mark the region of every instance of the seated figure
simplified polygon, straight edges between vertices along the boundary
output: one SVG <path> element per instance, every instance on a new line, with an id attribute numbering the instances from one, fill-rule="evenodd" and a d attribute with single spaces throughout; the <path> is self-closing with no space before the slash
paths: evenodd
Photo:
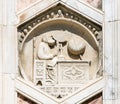
<path id="1" fill-rule="evenodd" d="M 56 64 L 58 59 L 57 56 L 57 55 L 55 52 L 54 54 L 50 53 L 50 47 L 54 47 L 56 45 L 56 41 L 54 40 L 52 36 L 44 36 L 42 39 L 42 40 L 39 45 L 38 48 L 38 58 L 42 60 L 52 60 L 46 65 L 47 67 L 46 66 L 47 70 L 47 76 L 48 78 L 46 79 L 49 79 L 53 81 L 55 76 L 54 77 L 54 72 L 53 68 Z"/>
<path id="2" fill-rule="evenodd" d="M 51 36 L 47 37 L 49 36 L 45 36 L 42 38 L 42 42 L 40 42 L 38 49 L 38 58 L 44 60 L 48 59 L 52 59 L 55 55 L 54 53 L 54 55 L 50 53 L 50 47 L 48 46 L 55 46 L 55 42 L 54 38 L 53 40 Z"/>

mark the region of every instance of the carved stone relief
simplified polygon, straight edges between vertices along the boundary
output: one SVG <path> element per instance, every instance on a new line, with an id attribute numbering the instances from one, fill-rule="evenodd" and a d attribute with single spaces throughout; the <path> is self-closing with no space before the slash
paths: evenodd
<path id="1" fill-rule="evenodd" d="M 58 78 L 59 76 L 58 80 L 58 83 L 61 84 L 67 84 L 65 83 L 70 84 L 81 84 L 86 82 L 89 81 L 89 62 L 87 61 L 61 61 L 63 62 L 58 62 Z"/>
<path id="2" fill-rule="evenodd" d="M 76 91 L 84 85 L 102 75 L 98 73 L 102 72 L 102 66 L 102 44 L 100 43 L 102 40 L 102 34 L 100 34 L 101 30 L 101 26 L 91 22 L 91 21 L 84 17 L 70 10 L 63 6 L 59 5 L 54 9 L 55 8 L 53 8 L 36 17 L 24 24 L 18 27 L 19 43 L 19 68 L 21 76 L 22 77 L 26 80 L 26 79 L 31 81 L 34 83 L 35 87 L 37 87 L 41 90 L 58 99 L 61 99 Z"/>

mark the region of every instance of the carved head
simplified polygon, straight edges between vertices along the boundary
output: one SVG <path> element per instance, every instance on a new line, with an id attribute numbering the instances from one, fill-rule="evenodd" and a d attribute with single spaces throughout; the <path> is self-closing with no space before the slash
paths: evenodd
<path id="1" fill-rule="evenodd" d="M 49 46 L 54 46 L 55 44 L 55 40 L 51 37 L 53 36 L 47 36 L 47 35 L 43 37 L 42 40 L 43 42 L 48 43 Z"/>

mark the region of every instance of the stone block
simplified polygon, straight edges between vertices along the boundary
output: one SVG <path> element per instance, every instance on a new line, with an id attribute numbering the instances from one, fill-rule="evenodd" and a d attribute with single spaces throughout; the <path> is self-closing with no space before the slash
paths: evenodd
<path id="1" fill-rule="evenodd" d="M 61 84 L 59 85 L 63 84 L 63 85 L 67 83 L 68 84 L 73 84 L 71 85 L 78 84 L 83 84 L 89 81 L 89 62 L 85 61 L 66 61 L 62 62 L 58 62 L 58 84 Z"/>
<path id="2" fill-rule="evenodd" d="M 99 12 L 96 10 L 95 10 L 89 6 L 84 4 L 84 3 L 79 2 L 81 1 L 75 0 L 67 0 L 66 3 L 72 7 L 76 9 L 80 12 L 84 14 L 86 16 L 87 16 L 93 20 L 101 24 L 103 21 L 103 13 L 99 11 Z"/>

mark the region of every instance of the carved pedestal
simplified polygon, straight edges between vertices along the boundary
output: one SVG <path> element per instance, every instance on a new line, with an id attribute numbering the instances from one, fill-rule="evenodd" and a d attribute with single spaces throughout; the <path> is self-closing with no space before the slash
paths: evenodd
<path id="1" fill-rule="evenodd" d="M 79 84 L 83 84 L 87 82 L 88 80 L 89 82 L 89 61 L 58 61 L 58 70 L 57 68 L 58 72 L 58 84 L 61 85 L 68 84 L 72 85 Z"/>

